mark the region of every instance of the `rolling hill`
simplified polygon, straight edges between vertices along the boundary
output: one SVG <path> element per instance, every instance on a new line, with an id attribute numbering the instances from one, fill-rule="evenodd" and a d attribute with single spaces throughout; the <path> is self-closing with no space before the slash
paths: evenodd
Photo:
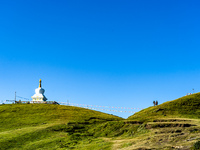
<path id="1" fill-rule="evenodd" d="M 80 140 L 78 135 L 69 135 L 75 133 L 80 130 L 84 131 L 90 127 L 104 122 L 111 121 L 118 121 L 123 120 L 122 118 L 103 113 L 96 111 L 76 107 L 59 105 L 47 104 L 15 104 L 9 105 L 0 105 L 0 150 L 15 149 L 40 149 L 38 148 L 47 149 L 59 149 L 73 147 L 77 144 Z M 74 141 L 67 144 L 66 143 L 70 141 Z M 86 136 L 90 135 L 83 135 Z"/>
<path id="2" fill-rule="evenodd" d="M 200 93 L 196 93 L 191 95 L 185 96 L 175 100 L 166 102 L 160 105 L 153 107 L 153 106 L 136 113 L 128 118 L 130 120 L 137 120 L 144 121 L 151 120 L 157 118 L 174 118 L 178 117 L 185 118 L 196 118 L 196 119 L 200 118 Z"/>
<path id="3" fill-rule="evenodd" d="M 196 142 L 198 148 L 198 142 L 200 139 L 200 108 L 200 92 L 192 95 L 187 96 L 171 101 L 169 101 L 157 106 L 147 108 L 133 115 L 126 119 L 100 112 L 77 107 L 49 104 L 22 104 L 0 105 L 0 150 L 19 150 L 17 149 L 32 150 L 38 149 L 65 150 L 71 149 L 78 150 L 121 150 L 170 149 L 191 149 Z"/>

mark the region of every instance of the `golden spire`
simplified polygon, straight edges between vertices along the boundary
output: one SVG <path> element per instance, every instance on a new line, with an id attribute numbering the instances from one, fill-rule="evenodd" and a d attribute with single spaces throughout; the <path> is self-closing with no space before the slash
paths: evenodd
<path id="1" fill-rule="evenodd" d="M 41 78 L 39 81 L 39 88 L 41 88 Z"/>

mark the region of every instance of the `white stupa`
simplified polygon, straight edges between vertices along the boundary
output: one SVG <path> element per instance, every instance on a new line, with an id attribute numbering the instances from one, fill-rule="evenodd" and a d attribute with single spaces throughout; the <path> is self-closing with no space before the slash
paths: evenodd
<path id="1" fill-rule="evenodd" d="M 44 94 L 45 90 L 42 88 L 41 83 L 41 78 L 39 81 L 39 86 L 36 90 L 35 88 L 35 94 L 30 98 L 32 98 L 32 102 L 43 102 L 47 100 L 47 99 Z"/>

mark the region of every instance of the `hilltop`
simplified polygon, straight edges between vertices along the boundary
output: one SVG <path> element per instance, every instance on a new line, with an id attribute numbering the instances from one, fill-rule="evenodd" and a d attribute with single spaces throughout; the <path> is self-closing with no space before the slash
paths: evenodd
<path id="1" fill-rule="evenodd" d="M 182 97 L 178 99 L 164 103 L 160 105 L 147 108 L 133 115 L 126 119 L 100 112 L 82 108 L 70 106 L 47 104 L 22 104 L 0 105 L 0 150 L 15 149 L 33 150 L 38 149 L 56 149 L 95 150 L 117 150 L 162 149 L 190 149 L 196 142 L 200 140 L 200 108 L 200 92 L 192 95 Z"/>
<path id="2" fill-rule="evenodd" d="M 136 113 L 128 118 L 130 120 L 135 120 L 146 121 L 158 118 L 190 118 L 199 119 L 200 117 L 200 108 L 199 110 L 200 104 L 200 93 L 195 93 L 197 94 L 194 94 L 182 97 L 172 101 L 169 101 L 157 106 L 153 106 Z"/>
<path id="3" fill-rule="evenodd" d="M 43 124 L 50 124 L 67 123 L 70 121 L 79 122 L 90 121 L 90 122 L 95 120 L 100 122 L 103 121 L 107 121 L 122 120 L 122 118 L 104 113 L 78 107 L 68 106 L 63 105 L 43 104 L 9 104 L 7 105 L 0 105 L 0 122 L 1 126 L 0 127 L 0 131 L 4 131 L 12 129 L 19 129 L 25 127 L 35 126 Z"/>

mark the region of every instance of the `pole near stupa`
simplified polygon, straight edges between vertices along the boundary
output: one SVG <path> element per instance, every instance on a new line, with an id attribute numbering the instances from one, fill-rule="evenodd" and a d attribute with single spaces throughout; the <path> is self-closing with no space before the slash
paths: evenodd
<path id="1" fill-rule="evenodd" d="M 16 90 L 15 92 L 15 102 L 16 100 Z"/>

